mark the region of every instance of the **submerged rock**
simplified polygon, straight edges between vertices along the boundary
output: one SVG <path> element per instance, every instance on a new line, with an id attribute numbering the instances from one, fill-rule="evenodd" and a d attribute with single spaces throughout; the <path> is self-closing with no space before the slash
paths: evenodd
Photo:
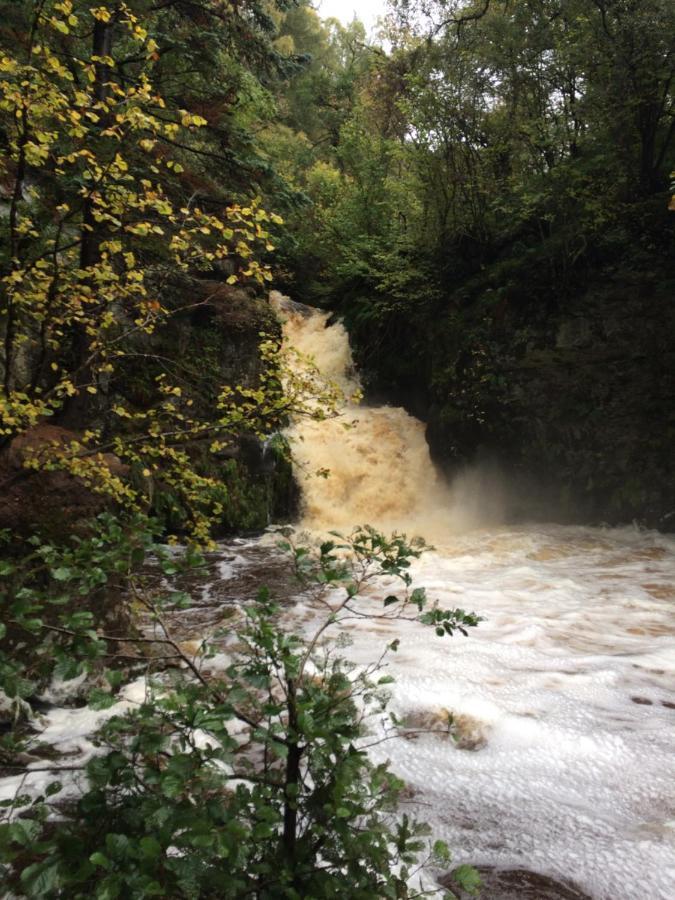
<path id="1" fill-rule="evenodd" d="M 476 867 L 480 874 L 483 886 L 480 893 L 480 900 L 593 900 L 590 896 L 581 891 L 569 882 L 563 882 L 542 874 L 522 869 L 503 869 L 487 867 Z M 461 900 L 469 900 L 469 895 L 457 889 L 452 872 L 439 879 L 439 884 L 452 891 Z"/>
<path id="2" fill-rule="evenodd" d="M 410 711 L 402 717 L 400 727 L 401 735 L 408 740 L 415 740 L 422 736 L 431 735 L 442 740 L 452 739 L 459 750 L 477 751 L 486 746 L 489 725 L 467 714 L 455 714 L 445 708 Z"/>

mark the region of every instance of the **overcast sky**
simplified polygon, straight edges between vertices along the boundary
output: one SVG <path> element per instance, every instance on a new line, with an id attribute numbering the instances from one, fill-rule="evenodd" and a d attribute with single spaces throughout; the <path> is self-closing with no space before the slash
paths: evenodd
<path id="1" fill-rule="evenodd" d="M 314 0 L 314 4 L 322 18 L 335 17 L 346 23 L 350 22 L 355 15 L 370 29 L 375 23 L 376 19 L 384 14 L 386 7 L 386 0 Z"/>

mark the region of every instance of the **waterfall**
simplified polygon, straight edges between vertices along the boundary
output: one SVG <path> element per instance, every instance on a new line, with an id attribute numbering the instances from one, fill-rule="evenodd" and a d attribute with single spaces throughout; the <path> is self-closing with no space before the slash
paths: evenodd
<path id="1" fill-rule="evenodd" d="M 570 876 L 595 900 L 669 900 L 675 896 L 675 589 L 675 543 L 672 537 L 632 529 L 605 529 L 547 524 L 503 525 L 504 500 L 522 501 L 521 485 L 506 499 L 500 484 L 477 467 L 446 485 L 435 472 L 426 444 L 423 424 L 401 409 L 360 405 L 347 399 L 339 417 L 321 422 L 297 419 L 289 430 L 304 500 L 302 525 L 310 531 L 347 530 L 360 523 L 422 536 L 436 547 L 413 566 L 410 573 L 442 606 L 474 609 L 486 619 L 468 638 L 446 642 L 409 623 L 346 623 L 343 628 L 350 642 L 349 658 L 359 666 L 372 664 L 374 646 L 401 638 L 401 649 L 388 664 L 396 681 L 391 705 L 399 717 L 430 723 L 449 713 L 468 731 L 459 743 L 430 736 L 384 743 L 370 751 L 377 762 L 387 759 L 411 789 L 411 805 L 454 850 L 456 861 L 528 869 L 564 879 Z M 360 389 L 345 328 L 325 314 L 276 295 L 272 301 L 284 320 L 285 342 L 308 357 L 350 397 Z M 382 603 L 389 586 L 373 589 L 369 602 Z M 577 894 L 542 892 L 542 900 Z M 294 608 L 298 620 L 312 611 Z"/>
<path id="2" fill-rule="evenodd" d="M 274 291 L 270 301 L 284 321 L 284 341 L 304 357 L 311 358 L 322 375 L 340 387 L 346 399 L 337 417 L 319 421 L 300 419 L 289 430 L 296 470 L 303 492 L 303 525 L 311 530 L 345 529 L 367 523 L 385 530 L 396 530 L 419 534 L 433 540 L 474 527 L 496 523 L 502 519 L 503 505 L 500 489 L 482 471 L 468 470 L 448 487 L 434 469 L 426 442 L 424 424 L 399 407 L 358 405 L 352 398 L 362 391 L 350 349 L 348 334 L 340 322 L 329 324 L 330 314 L 297 303 Z"/>

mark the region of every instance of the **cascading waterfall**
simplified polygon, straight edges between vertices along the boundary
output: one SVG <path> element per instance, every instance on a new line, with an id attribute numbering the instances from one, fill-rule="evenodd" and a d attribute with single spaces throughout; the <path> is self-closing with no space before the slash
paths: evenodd
<path id="1" fill-rule="evenodd" d="M 337 417 L 321 421 L 299 420 L 290 430 L 297 473 L 303 487 L 303 525 L 315 531 L 346 528 L 366 523 L 387 530 L 402 530 L 432 539 L 487 523 L 494 524 L 502 518 L 502 496 L 494 482 L 485 483 L 482 473 L 468 472 L 449 489 L 437 475 L 431 461 L 422 423 L 400 408 L 358 406 L 351 398 L 360 393 L 361 385 L 355 370 L 346 330 L 341 323 L 328 324 L 329 314 L 296 303 L 274 291 L 271 301 L 284 320 L 285 341 L 302 355 L 313 360 L 322 376 L 338 385 L 348 400 Z"/>
<path id="2" fill-rule="evenodd" d="M 486 619 L 468 638 L 438 639 L 427 629 L 408 622 L 359 620 L 342 624 L 352 641 L 347 653 L 356 664 L 370 665 L 385 645 L 400 637 L 400 651 L 390 658 L 393 712 L 433 729 L 453 715 L 458 740 L 431 734 L 385 742 L 369 739 L 375 760 L 388 759 L 407 785 L 409 809 L 453 848 L 456 862 L 534 871 L 560 879 L 571 879 L 592 900 L 673 900 L 675 896 L 675 538 L 634 528 L 606 529 L 537 524 L 514 527 L 499 523 L 503 502 L 497 485 L 478 472 L 468 473 L 449 488 L 436 478 L 420 423 L 400 409 L 363 407 L 347 401 L 339 419 L 295 422 L 291 431 L 304 497 L 304 528 L 320 532 L 368 523 L 429 538 L 438 549 L 423 555 L 411 573 L 441 605 L 475 610 Z M 181 623 L 190 639 L 233 602 L 244 602 L 264 584 L 273 587 L 279 560 L 275 535 L 227 542 L 215 561 L 216 579 L 199 586 L 193 610 L 180 611 Z M 359 388 L 345 330 L 325 315 L 276 296 L 272 299 L 284 316 L 286 341 L 308 356 L 350 396 Z M 51 710 L 42 720 L 40 740 L 74 767 L 98 752 L 90 740 L 98 721 L 144 701 L 147 682 L 141 678 L 122 689 L 117 704 L 105 712 L 59 705 L 63 684 L 50 687 Z M 10 775 L 0 779 L 0 800 L 43 791 L 54 775 L 39 765 L 29 777 Z M 291 628 L 301 628 L 316 612 L 302 595 L 285 607 Z M 580 894 L 543 889 L 526 894 L 532 900 L 568 900 Z M 378 612 L 391 586 L 371 590 L 364 601 Z M 521 893 L 487 893 L 483 900 L 521 900 Z M 75 775 L 68 788 L 73 799 L 79 790 Z M 328 479 L 313 473 L 330 469 Z"/>
<path id="3" fill-rule="evenodd" d="M 536 524 L 515 527 L 499 524 L 503 505 L 498 487 L 474 471 L 447 488 L 433 471 L 421 423 L 400 409 L 346 404 L 342 417 L 324 422 L 296 422 L 291 431 L 304 497 L 303 527 L 320 532 L 365 523 L 424 536 L 439 549 L 424 555 L 413 575 L 442 605 L 475 610 L 486 619 L 467 639 L 435 640 L 426 630 L 404 623 L 353 623 L 349 658 L 364 665 L 372 661 L 374 650 L 398 636 L 402 647 L 390 664 L 396 682 L 391 703 L 395 712 L 432 725 L 453 715 L 459 727 L 459 742 L 431 736 L 388 742 L 371 752 L 378 759 L 388 758 L 409 786 L 412 807 L 455 851 L 455 861 L 532 870 L 561 879 L 572 879 L 592 900 L 673 900 L 675 896 L 675 539 L 635 528 L 607 529 Z M 283 315 L 285 339 L 350 394 L 359 388 L 344 327 L 328 323 L 328 316 L 275 295 L 273 302 Z M 575 892 L 527 894 L 537 900 L 576 896 Z M 328 478 L 314 477 L 317 470 L 330 470 Z M 312 615 L 298 606 L 297 616 Z M 499 892 L 488 900 L 505 900 Z"/>

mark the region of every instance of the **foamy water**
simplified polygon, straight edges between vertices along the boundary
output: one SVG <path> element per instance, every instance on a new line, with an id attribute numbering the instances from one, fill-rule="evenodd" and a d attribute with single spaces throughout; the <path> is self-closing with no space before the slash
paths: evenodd
<path id="1" fill-rule="evenodd" d="M 468 472 L 450 488 L 436 475 L 431 463 L 422 423 L 400 408 L 384 406 L 375 408 L 354 404 L 349 398 L 360 392 L 361 385 L 354 369 L 347 332 L 339 322 L 328 326 L 329 315 L 295 303 L 275 292 L 272 300 L 284 320 L 284 332 L 287 343 L 306 357 L 310 357 L 325 377 L 340 386 L 346 396 L 338 417 L 322 421 L 300 420 L 289 430 L 297 476 L 302 486 L 303 502 L 303 526 L 314 531 L 348 528 L 365 522 L 386 530 L 405 529 L 422 533 L 431 540 L 450 532 L 460 533 L 473 526 L 501 519 L 502 497 L 494 483 L 479 472 Z M 328 479 L 316 475 L 328 471 Z"/>
<path id="2" fill-rule="evenodd" d="M 413 806 L 455 850 L 459 861 L 529 868 L 551 875 L 570 878 L 598 900 L 671 900 L 675 895 L 675 541 L 633 531 L 553 527 L 475 532 L 424 558 L 415 568 L 415 577 L 442 605 L 475 610 L 487 618 L 468 638 L 437 639 L 430 630 L 402 623 L 352 628 L 351 659 L 371 662 L 379 645 L 401 636 L 401 648 L 390 664 L 394 676 L 393 709 L 400 715 L 423 713 L 423 721 L 435 722 L 446 709 L 470 732 L 469 749 L 432 734 L 409 741 L 396 739 L 372 751 L 387 759 L 413 790 Z"/>
<path id="3" fill-rule="evenodd" d="M 438 480 L 431 465 L 421 423 L 396 408 L 368 409 L 345 403 L 344 421 L 296 424 L 292 432 L 304 494 L 304 527 L 317 532 L 368 522 L 424 535 L 437 546 L 412 567 L 415 581 L 444 606 L 475 611 L 486 618 L 467 638 L 438 639 L 432 630 L 408 622 L 346 622 L 353 644 L 344 652 L 357 663 L 371 663 L 394 637 L 402 638 L 399 652 L 388 659 L 394 678 L 391 709 L 433 726 L 454 715 L 461 740 L 423 733 L 412 740 L 400 737 L 372 747 L 373 757 L 389 760 L 409 786 L 407 806 L 453 848 L 455 861 L 525 868 L 572 880 L 596 900 L 675 900 L 675 538 L 635 529 L 499 525 L 500 491 L 471 472 L 449 489 Z M 350 394 L 359 388 L 342 326 L 326 327 L 328 317 L 285 305 L 287 338 Z M 257 571 L 262 584 L 270 575 L 274 536 L 224 545 L 214 578 L 195 600 L 218 608 L 240 593 L 238 574 Z M 89 737 L 97 722 L 144 699 L 143 680 L 127 686 L 118 705 L 106 713 L 56 709 L 42 721 L 46 730 L 40 737 L 81 764 L 95 752 Z M 38 791 L 51 776 L 37 772 L 27 778 L 0 780 L 0 798 L 13 796 L 17 789 Z M 309 628 L 316 611 L 301 598 L 287 613 L 293 626 Z M 362 603 L 378 613 L 392 586 L 382 583 Z M 371 743 L 386 735 L 385 722 L 374 721 Z M 306 476 L 323 467 L 332 470 L 329 479 Z"/>
<path id="4" fill-rule="evenodd" d="M 469 473 L 450 488 L 441 484 L 431 465 L 422 424 L 398 408 L 359 408 L 347 402 L 342 413 L 353 426 L 346 430 L 341 421 L 296 424 L 291 432 L 304 484 L 304 527 L 316 531 L 365 523 L 402 529 L 431 539 L 437 547 L 414 567 L 415 580 L 443 605 L 479 612 L 486 620 L 466 638 L 440 639 L 427 629 L 404 622 L 352 623 L 350 658 L 366 665 L 396 636 L 402 638 L 401 649 L 389 662 L 396 680 L 391 708 L 428 724 L 454 716 L 465 741 L 431 735 L 387 741 L 370 751 L 379 759 L 388 758 L 410 787 L 410 807 L 455 849 L 455 861 L 526 868 L 572 880 L 597 900 L 673 900 L 675 896 L 675 539 L 634 529 L 601 529 L 555 526 L 505 527 L 497 524 L 503 503 L 495 484 L 481 484 L 480 473 Z M 358 387 L 344 328 L 277 298 L 277 305 L 286 315 L 286 337 L 349 393 Z M 365 601 L 375 612 L 390 591 L 384 584 Z M 329 479 L 305 477 L 321 468 L 331 470 Z"/>

